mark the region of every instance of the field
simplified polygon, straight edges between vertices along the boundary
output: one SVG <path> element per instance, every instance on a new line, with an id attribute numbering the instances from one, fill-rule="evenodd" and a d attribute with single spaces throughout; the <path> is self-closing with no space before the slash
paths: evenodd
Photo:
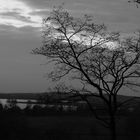
<path id="1" fill-rule="evenodd" d="M 53 116 L 42 116 L 44 117 L 38 116 L 12 115 L 10 116 L 1 116 L 0 122 L 0 126 L 1 136 L 6 140 L 108 140 L 109 138 L 109 133 L 108 129 L 101 126 L 99 122 L 96 121 L 93 117 L 89 116 L 69 116 L 65 115 Z M 131 117 L 123 117 L 118 120 L 117 125 L 117 130 L 118 140 L 126 140 L 124 139 L 130 140 L 132 139 L 139 140 L 140 138 L 139 134 L 140 130 L 140 121 L 138 116 L 135 116 Z"/>
<path id="2" fill-rule="evenodd" d="M 97 121 L 87 109 L 82 111 L 69 112 L 52 110 L 48 110 L 48 108 L 38 107 L 30 109 L 22 110 L 17 107 L 16 104 L 12 104 L 12 105 L 9 109 L 5 108 L 1 109 L 0 114 L 0 133 L 4 140 L 109 140 L 109 129 L 101 125 L 100 121 Z M 140 121 L 139 98 L 137 98 L 131 102 L 131 106 L 127 105 L 126 108 L 122 108 L 122 110 L 117 121 L 117 140 L 140 140 Z M 11 94 L 11 96 L 2 94 L 0 94 L 0 98 L 5 98 L 9 97 L 9 99 L 13 98 L 20 99 L 29 99 L 27 95 L 21 94 L 20 96 L 16 96 L 16 94 Z M 129 112 L 128 110 L 129 107 L 136 107 L 135 111 Z M 120 96 L 119 99 L 124 100 L 128 99 L 131 97 Z M 34 96 L 30 96 L 30 99 L 34 99 L 39 96 L 36 94 L 31 94 Z M 103 105 L 96 99 L 96 105 L 101 107 Z M 98 114 L 105 116 L 102 110 Z"/>

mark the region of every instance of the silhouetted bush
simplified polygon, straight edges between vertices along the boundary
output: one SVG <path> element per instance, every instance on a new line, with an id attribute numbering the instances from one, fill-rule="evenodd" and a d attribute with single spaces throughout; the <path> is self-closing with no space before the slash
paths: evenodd
<path id="1" fill-rule="evenodd" d="M 43 111 L 43 107 L 42 107 L 39 105 L 34 105 L 32 109 L 32 114 L 35 115 L 39 115 L 37 116 L 42 115 Z"/>
<path id="2" fill-rule="evenodd" d="M 0 112 L 4 111 L 3 110 L 3 106 L 0 102 Z"/>

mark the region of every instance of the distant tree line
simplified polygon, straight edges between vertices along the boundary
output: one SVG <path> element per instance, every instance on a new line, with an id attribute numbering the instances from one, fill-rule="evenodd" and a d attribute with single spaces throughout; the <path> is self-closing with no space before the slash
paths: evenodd
<path id="1" fill-rule="evenodd" d="M 41 101 L 40 102 L 40 97 L 38 101 L 37 99 L 36 105 L 35 103 L 34 106 L 30 100 L 28 100 L 26 105 L 25 108 L 21 109 L 19 105 L 18 107 L 18 101 L 15 99 L 8 99 L 6 104 L 4 106 L 1 102 L 0 105 L 0 114 L 5 114 L 3 115 L 11 114 L 9 115 L 14 114 L 28 115 L 39 116 L 49 115 L 58 114 L 56 115 L 63 114 L 68 114 L 66 113 L 71 114 L 69 113 L 75 114 L 85 112 L 89 112 L 90 115 L 90 111 L 87 106 L 80 105 L 78 106 L 62 104 L 44 104 L 43 100 Z"/>

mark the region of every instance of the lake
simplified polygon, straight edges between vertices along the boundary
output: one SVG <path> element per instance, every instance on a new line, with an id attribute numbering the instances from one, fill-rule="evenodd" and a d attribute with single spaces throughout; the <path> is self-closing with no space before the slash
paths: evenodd
<path id="1" fill-rule="evenodd" d="M 22 109 L 24 109 L 27 105 L 28 100 L 22 99 L 17 99 L 16 101 L 18 102 L 17 105 L 18 106 Z M 0 102 L 4 107 L 7 103 L 7 99 L 0 99 Z M 35 100 L 29 100 L 32 102 L 38 102 Z M 32 103 L 31 103 L 31 105 L 36 105 Z"/>

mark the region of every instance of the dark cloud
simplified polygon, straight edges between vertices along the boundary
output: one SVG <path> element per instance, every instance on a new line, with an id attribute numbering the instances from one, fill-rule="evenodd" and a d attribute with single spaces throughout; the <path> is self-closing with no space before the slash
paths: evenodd
<path id="1" fill-rule="evenodd" d="M 6 13 L 1 13 L 0 15 L 3 16 L 3 17 L 9 19 L 7 18 L 11 19 L 9 18 L 19 20 L 25 22 L 32 23 L 34 22 L 32 22 L 30 17 L 26 17 L 21 15 L 17 12 L 4 12 Z"/>
<path id="2" fill-rule="evenodd" d="M 92 14 L 95 19 L 100 23 L 105 23 L 110 29 L 119 30 L 124 31 L 122 32 L 130 31 L 138 29 L 140 21 L 140 14 L 139 16 L 140 9 L 136 8 L 134 5 L 130 5 L 126 0 L 103 0 L 105 1 L 99 0 L 93 0 L 95 1 L 89 0 L 84 1 L 76 0 L 78 1 L 73 2 L 73 6 L 69 7 L 73 13 L 83 14 L 87 13 L 88 14 Z M 116 26 L 117 25 L 119 26 Z"/>
<path id="3" fill-rule="evenodd" d="M 18 0 L 25 3 L 31 7 L 36 8 L 42 9 L 43 8 L 48 8 L 49 7 L 49 3 L 52 2 L 54 2 L 54 0 Z M 59 1 L 60 0 L 58 0 L 58 1 Z"/>
<path id="4" fill-rule="evenodd" d="M 68 9 L 74 16 L 76 15 L 80 15 L 80 16 L 87 13 L 88 14 L 92 14 L 99 23 L 104 23 L 108 25 L 109 27 L 110 28 L 116 30 L 122 30 L 123 32 L 134 30 L 136 30 L 139 26 L 140 21 L 140 17 L 139 15 L 140 9 L 136 8 L 134 5 L 130 5 L 126 0 L 85 0 L 44 0 L 37 1 L 39 0 L 26 0 L 26 2 L 32 6 L 37 8 L 48 9 L 52 8 L 54 6 L 61 5 L 64 1 L 64 7 Z M 48 10 L 47 12 L 43 12 L 43 11 L 38 14 L 45 16 L 45 13 L 47 17 L 48 15 Z M 34 13 L 37 14 L 39 13 Z M 117 24 L 118 26 L 115 25 Z"/>

